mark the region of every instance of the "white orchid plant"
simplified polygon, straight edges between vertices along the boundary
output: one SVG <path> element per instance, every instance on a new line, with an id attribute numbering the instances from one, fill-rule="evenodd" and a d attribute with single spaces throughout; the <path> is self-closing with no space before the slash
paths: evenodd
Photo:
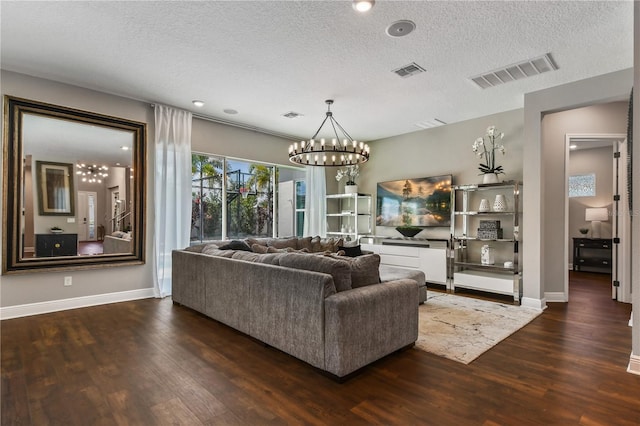
<path id="1" fill-rule="evenodd" d="M 347 179 L 346 185 L 356 185 L 355 180 L 359 175 L 359 165 L 353 165 L 349 166 L 344 169 L 338 169 L 336 176 L 336 180 L 340 182 L 343 178 Z"/>
<path id="2" fill-rule="evenodd" d="M 488 127 L 484 137 L 477 138 L 473 144 L 473 150 L 479 158 L 484 158 L 486 162 L 480 163 L 479 168 L 482 174 L 488 174 L 492 173 L 497 174 L 504 174 L 503 167 L 501 166 L 496 166 L 495 157 L 497 151 L 501 152 L 504 156 L 505 152 L 504 145 L 498 143 L 504 138 L 504 133 L 498 131 L 494 125 Z"/>

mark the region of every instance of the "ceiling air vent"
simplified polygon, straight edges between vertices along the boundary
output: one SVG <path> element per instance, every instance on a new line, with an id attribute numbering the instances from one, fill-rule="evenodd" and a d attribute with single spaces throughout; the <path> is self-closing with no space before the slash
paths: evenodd
<path id="1" fill-rule="evenodd" d="M 415 123 L 416 126 L 423 129 L 427 129 L 436 127 L 441 126 L 447 124 L 447 123 L 443 121 L 436 118 L 432 119 L 434 120 L 426 120 L 421 122 Z"/>
<path id="2" fill-rule="evenodd" d="M 503 84 L 511 81 L 523 79 L 547 72 L 559 69 L 552 59 L 550 52 L 545 55 L 514 64 L 479 75 L 469 78 L 476 84 L 483 89 Z"/>
<path id="3" fill-rule="evenodd" d="M 395 73 L 399 76 L 404 78 L 420 73 L 425 72 L 426 70 L 417 64 L 412 62 L 411 64 L 402 67 L 394 70 L 392 71 Z"/>
<path id="4" fill-rule="evenodd" d="M 292 119 L 304 116 L 302 114 L 291 111 L 284 114 L 283 115 L 284 117 Z"/>

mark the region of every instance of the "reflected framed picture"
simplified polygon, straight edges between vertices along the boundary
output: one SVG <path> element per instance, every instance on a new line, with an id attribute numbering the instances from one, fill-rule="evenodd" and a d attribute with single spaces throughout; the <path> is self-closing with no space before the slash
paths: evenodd
<path id="1" fill-rule="evenodd" d="M 38 210 L 40 215 L 59 216 L 75 216 L 74 201 L 74 185 L 73 164 L 40 161 L 36 161 L 36 183 L 38 199 Z"/>

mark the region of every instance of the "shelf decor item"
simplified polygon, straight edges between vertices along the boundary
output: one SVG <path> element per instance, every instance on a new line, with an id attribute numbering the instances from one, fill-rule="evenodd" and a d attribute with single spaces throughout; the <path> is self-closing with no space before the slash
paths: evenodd
<path id="1" fill-rule="evenodd" d="M 400 226 L 395 228 L 398 232 L 402 234 L 404 237 L 411 238 L 418 234 L 418 233 L 422 231 L 422 228 L 411 226 Z"/>
<path id="2" fill-rule="evenodd" d="M 493 205 L 493 210 L 496 212 L 505 212 L 507 209 L 507 205 L 506 201 L 505 196 L 501 194 L 497 194 Z"/>
<path id="3" fill-rule="evenodd" d="M 483 176 L 483 183 L 498 183 L 498 174 L 504 174 L 503 167 L 501 166 L 497 166 L 495 157 L 496 151 L 500 151 L 504 156 L 505 152 L 504 145 L 496 143 L 504 138 L 504 132 L 498 132 L 495 126 L 492 125 L 487 128 L 485 136 L 476 139 L 472 146 L 473 151 L 479 158 L 484 159 L 485 163 L 480 163 L 478 168 Z"/>
<path id="4" fill-rule="evenodd" d="M 481 251 L 481 264 L 486 265 L 491 265 L 495 264 L 494 253 L 493 248 L 486 244 L 482 246 Z"/>
<path id="5" fill-rule="evenodd" d="M 64 230 L 56 226 L 50 228 L 51 233 L 58 234 L 63 233 L 64 231 Z"/>
<path id="6" fill-rule="evenodd" d="M 589 230 L 588 228 L 580 228 L 579 230 L 580 234 L 587 236 L 586 235 L 588 234 Z"/>
<path id="7" fill-rule="evenodd" d="M 490 210 L 490 205 L 488 199 L 482 199 L 480 202 L 478 209 L 479 212 L 489 212 Z"/>
<path id="8" fill-rule="evenodd" d="M 336 175 L 336 179 L 338 182 L 345 178 L 347 179 L 345 186 L 345 194 L 354 194 L 358 192 L 358 187 L 355 180 L 359 175 L 359 166 L 357 165 L 346 166 L 345 170 L 339 168 Z"/>

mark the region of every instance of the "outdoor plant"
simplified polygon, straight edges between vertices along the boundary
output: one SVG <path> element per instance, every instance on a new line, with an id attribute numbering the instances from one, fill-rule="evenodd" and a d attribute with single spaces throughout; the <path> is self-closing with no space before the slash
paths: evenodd
<path id="1" fill-rule="evenodd" d="M 336 180 L 340 182 L 343 178 L 347 179 L 346 185 L 356 185 L 355 180 L 359 175 L 359 165 L 353 165 L 349 166 L 344 169 L 338 169 L 336 176 Z"/>
<path id="2" fill-rule="evenodd" d="M 497 131 L 496 127 L 492 125 L 487 128 L 485 136 L 477 138 L 473 144 L 473 150 L 480 159 L 484 158 L 485 162 L 484 163 L 480 163 L 478 167 L 482 174 L 488 174 L 492 173 L 497 174 L 504 174 L 503 167 L 501 166 L 496 166 L 496 158 L 495 160 L 496 151 L 500 151 L 504 156 L 505 150 L 504 146 L 498 143 L 503 139 L 504 133 Z"/>

